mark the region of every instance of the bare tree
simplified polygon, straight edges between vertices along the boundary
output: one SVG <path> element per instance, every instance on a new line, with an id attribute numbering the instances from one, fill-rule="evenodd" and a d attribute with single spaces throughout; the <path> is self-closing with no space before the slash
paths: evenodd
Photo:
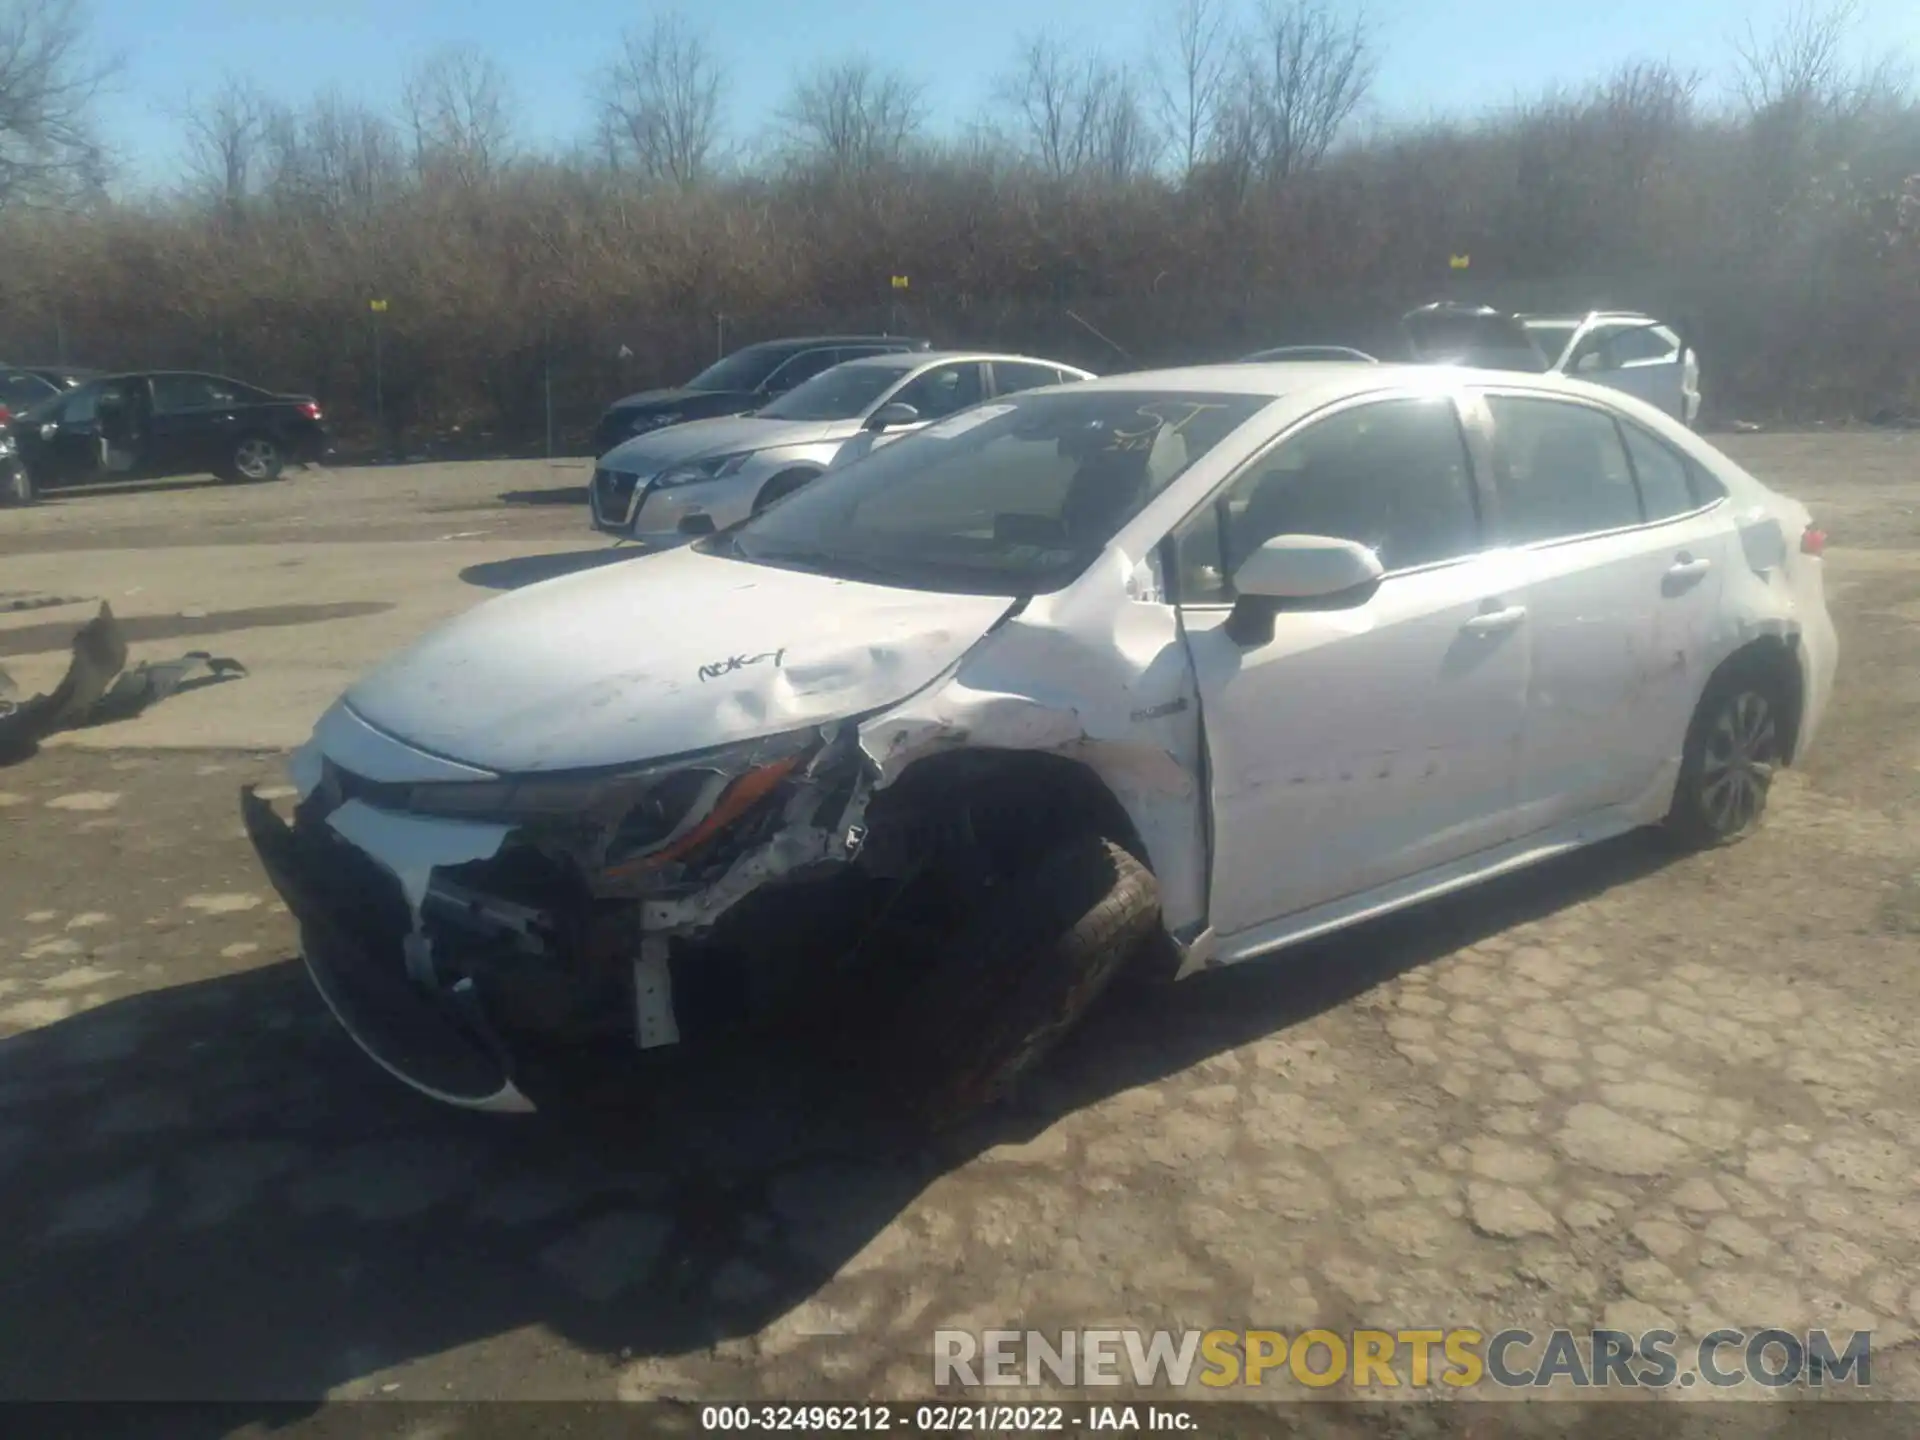
<path id="1" fill-rule="evenodd" d="M 258 182 L 266 128 L 273 107 L 251 82 L 230 76 L 203 105 L 189 101 L 183 116 L 190 171 L 198 184 L 230 212 L 239 210 Z"/>
<path id="2" fill-rule="evenodd" d="M 98 57 L 88 49 L 87 14 L 82 0 L 0 0 L 0 205 L 60 201 L 97 188 L 104 176 L 104 152 L 91 124 L 93 103 L 118 64 Z"/>
<path id="3" fill-rule="evenodd" d="M 1016 66 L 996 87 L 1017 114 L 1017 143 L 1043 171 L 1057 180 L 1090 175 L 1122 182 L 1150 169 L 1160 149 L 1134 76 L 1124 67 L 1112 66 L 1096 53 L 1076 58 L 1061 37 L 1045 31 L 1024 41 Z"/>
<path id="4" fill-rule="evenodd" d="M 1173 48 L 1158 50 L 1152 74 L 1158 118 L 1184 175 L 1190 176 L 1208 151 L 1229 71 L 1231 37 L 1224 0 L 1171 0 L 1167 16 L 1173 33 Z"/>
<path id="5" fill-rule="evenodd" d="M 1370 89 L 1377 68 L 1365 17 L 1338 18 L 1319 0 L 1269 0 L 1218 116 L 1215 138 L 1216 159 L 1239 189 L 1256 180 L 1275 185 L 1319 164 Z"/>
<path id="6" fill-rule="evenodd" d="M 925 120 L 922 86 L 899 73 L 884 70 L 863 56 L 823 65 L 799 82 L 777 115 L 791 157 L 801 164 L 820 165 L 838 176 L 864 174 L 901 162 Z"/>
<path id="7" fill-rule="evenodd" d="M 407 76 L 402 93 L 402 112 L 411 137 L 415 170 L 421 174 L 445 174 L 462 184 L 478 184 L 497 171 L 508 157 L 514 129 L 512 89 L 503 71 L 492 59 L 471 46 L 451 46 L 435 52 L 415 66 Z"/>
<path id="8" fill-rule="evenodd" d="M 708 176 L 719 141 L 725 76 L 706 38 L 676 13 L 658 14 L 648 28 L 626 33 L 620 58 L 601 76 L 599 101 L 602 144 L 609 164 L 617 168 L 629 162 L 645 180 L 691 188 Z"/>
<path id="9" fill-rule="evenodd" d="M 403 148 L 399 137 L 387 118 L 331 92 L 317 98 L 302 112 L 283 106 L 270 106 L 262 125 L 262 152 L 265 163 L 264 190 L 272 202 L 285 209 L 333 214 L 369 212 L 400 188 L 404 175 Z"/>

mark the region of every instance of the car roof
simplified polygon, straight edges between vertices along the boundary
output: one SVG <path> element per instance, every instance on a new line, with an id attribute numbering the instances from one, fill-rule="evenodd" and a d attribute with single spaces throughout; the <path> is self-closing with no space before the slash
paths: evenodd
<path id="1" fill-rule="evenodd" d="M 1055 369 L 1063 368 L 1086 374 L 1084 368 L 1061 361 L 1015 353 L 944 350 L 900 353 L 865 357 L 844 363 L 840 368 L 871 367 L 906 369 L 946 363 L 971 362 L 1008 362 L 1032 364 Z"/>
<path id="2" fill-rule="evenodd" d="M 1114 391 L 1152 390 L 1174 392 L 1264 395 L 1279 399 L 1311 393 L 1317 401 L 1328 402 L 1379 391 L 1434 388 L 1449 381 L 1534 390 L 1573 398 L 1619 400 L 1618 392 L 1556 374 L 1395 362 L 1365 365 L 1348 362 L 1259 362 L 1193 366 L 1119 374 L 1082 381 L 1075 389 Z"/>
<path id="3" fill-rule="evenodd" d="M 1550 312 L 1526 313 L 1519 316 L 1522 322 L 1532 321 L 1565 324 L 1579 324 L 1594 320 L 1609 321 L 1634 321 L 1664 324 L 1648 313 L 1619 310 L 1596 310 L 1581 312 Z"/>
<path id="4" fill-rule="evenodd" d="M 898 335 L 855 334 L 837 334 L 775 339 L 754 343 L 741 348 L 748 351 L 801 350 L 825 346 L 858 344 L 865 345 L 891 345 L 903 347 L 922 347 L 931 343 L 924 338 Z"/>

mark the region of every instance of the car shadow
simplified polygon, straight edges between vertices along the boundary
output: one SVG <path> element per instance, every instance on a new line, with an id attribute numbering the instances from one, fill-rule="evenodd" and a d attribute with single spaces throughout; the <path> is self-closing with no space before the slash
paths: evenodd
<path id="1" fill-rule="evenodd" d="M 468 585 L 497 590 L 510 590 L 598 567 L 641 558 L 650 552 L 637 547 L 606 545 L 587 550 L 534 555 L 477 563 L 461 570 L 458 577 Z"/>
<path id="2" fill-rule="evenodd" d="M 500 492 L 497 497 L 500 503 L 507 506 L 524 507 L 551 506 L 585 506 L 589 499 L 587 485 L 571 485 L 550 488 L 517 490 Z"/>
<path id="3" fill-rule="evenodd" d="M 259 1421 L 367 1375 L 535 1325 L 608 1359 L 680 1355 L 760 1331 L 810 1297 L 938 1178 L 993 1146 L 1032 1137 L 1066 1114 L 1309 1018 L 1407 969 L 1658 868 L 1664 852 L 1632 837 L 1300 949 L 1288 961 L 1209 973 L 1146 1001 L 1114 999 L 1057 1051 L 1025 1099 L 928 1145 L 893 1137 L 828 1064 L 787 1058 L 665 1068 L 627 1108 L 561 1118 L 475 1116 L 416 1097 L 363 1058 L 325 1014 L 296 960 L 123 999 L 0 1042 L 0 1224 L 12 1240 L 0 1276 L 0 1394 L 13 1399 L 185 1399 L 235 1402 Z M 755 1287 L 714 1283 L 723 1270 L 759 1277 Z M 219 1434 L 244 1421 L 222 1411 Z"/>

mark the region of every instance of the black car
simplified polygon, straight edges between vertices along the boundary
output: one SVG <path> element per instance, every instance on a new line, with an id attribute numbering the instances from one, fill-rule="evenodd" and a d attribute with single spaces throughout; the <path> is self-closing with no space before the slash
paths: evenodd
<path id="1" fill-rule="evenodd" d="M 318 403 L 310 396 L 278 394 L 225 377 L 199 372 L 159 371 L 105 376 L 89 380 L 13 415 L 12 429 L 22 459 L 36 489 L 114 479 L 150 478 L 207 473 L 229 480 L 271 480 L 288 464 L 318 460 L 332 446 Z"/>
<path id="2" fill-rule="evenodd" d="M 834 335 L 777 340 L 747 346 L 724 357 L 680 387 L 636 393 L 615 401 L 598 423 L 593 436 L 594 455 L 602 455 L 633 436 L 679 422 L 733 415 L 759 408 L 778 395 L 840 363 L 878 354 L 931 350 L 931 342 L 923 338 L 877 335 Z"/>

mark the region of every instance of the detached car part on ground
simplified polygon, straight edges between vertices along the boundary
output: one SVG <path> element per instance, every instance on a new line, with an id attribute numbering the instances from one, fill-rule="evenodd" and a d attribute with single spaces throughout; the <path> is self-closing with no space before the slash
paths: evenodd
<path id="1" fill-rule="evenodd" d="M 1087 371 L 1058 362 L 1017 355 L 922 351 L 872 357 L 838 365 L 751 414 L 682 424 L 629 441 L 600 458 L 589 484 L 589 521 L 598 531 L 661 548 L 677 545 L 729 527 L 801 488 L 829 469 L 850 462 L 982 401 L 1029 389 L 1092 378 Z"/>
<path id="2" fill-rule="evenodd" d="M 76 630 L 68 670 L 54 690 L 23 700 L 16 700 L 12 677 L 0 669 L 0 765 L 14 763 L 32 754 L 40 742 L 56 732 L 133 717 L 160 700 L 178 692 L 247 675 L 240 662 L 196 651 L 166 662 L 140 662 L 128 668 L 128 645 L 110 606 L 103 602 L 97 615 Z"/>
<path id="3" fill-rule="evenodd" d="M 512 1110 L 572 1094 L 587 1073 L 782 1033 L 873 1058 L 875 1084 L 929 1123 L 955 1119 L 1014 1085 L 1125 968 L 1156 981 L 1242 961 L 1649 823 L 1701 844 L 1737 839 L 1758 824 L 1774 769 L 1802 755 L 1828 703 L 1837 650 L 1809 515 L 1650 406 L 1566 380 L 1351 364 L 1217 367 L 1093 380 L 978 405 L 834 473 L 735 529 L 693 545 L 525 588 L 455 619 L 350 689 L 291 763 L 299 799 L 290 822 L 248 791 L 242 812 L 265 868 L 299 922 L 314 982 L 344 1026 L 376 1061 L 420 1090 L 465 1107 Z"/>

